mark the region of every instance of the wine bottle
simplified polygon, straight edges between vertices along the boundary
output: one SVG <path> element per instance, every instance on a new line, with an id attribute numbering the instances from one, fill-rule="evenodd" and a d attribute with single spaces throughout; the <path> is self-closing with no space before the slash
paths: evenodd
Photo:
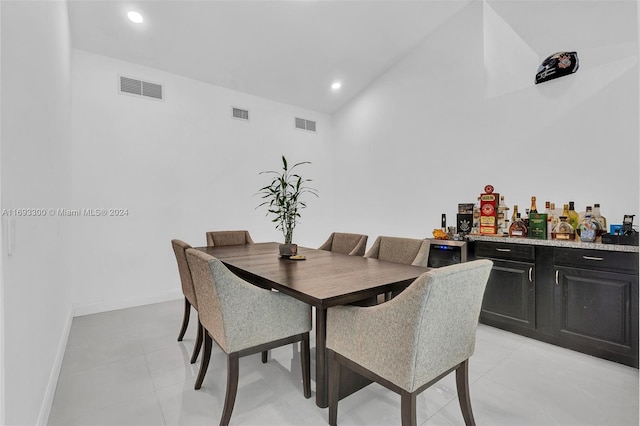
<path id="1" fill-rule="evenodd" d="M 531 198 L 531 206 L 529 210 L 529 214 L 531 214 L 538 213 L 536 203 L 536 198 L 537 197 L 533 196 Z"/>
<path id="2" fill-rule="evenodd" d="M 554 225 L 554 215 L 552 207 L 551 209 L 551 205 L 550 201 L 545 201 L 545 211 L 547 223 L 547 239 L 552 239 L 552 233 Z"/>
<path id="3" fill-rule="evenodd" d="M 567 222 L 572 226 L 574 230 L 578 228 L 579 222 L 579 216 L 574 207 L 574 201 L 570 201 L 569 204 L 568 217 Z"/>

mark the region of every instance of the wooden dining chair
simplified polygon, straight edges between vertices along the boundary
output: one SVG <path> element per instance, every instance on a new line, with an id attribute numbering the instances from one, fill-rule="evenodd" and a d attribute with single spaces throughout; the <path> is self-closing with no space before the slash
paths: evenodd
<path id="1" fill-rule="evenodd" d="M 224 246 L 231 245 L 252 244 L 254 243 L 248 231 L 244 230 L 228 230 L 224 231 L 210 231 L 206 233 L 207 246 Z"/>
<path id="2" fill-rule="evenodd" d="M 329 237 L 318 249 L 356 256 L 363 256 L 365 252 L 368 236 L 361 234 L 345 233 L 333 232 Z"/>
<path id="3" fill-rule="evenodd" d="M 285 294 L 257 287 L 243 280 L 230 271 L 217 259 L 203 252 L 189 248 L 186 253 L 199 305 L 199 316 L 205 332 L 203 358 L 194 389 L 200 389 L 207 370 L 211 354 L 212 339 L 227 354 L 227 383 L 225 399 L 220 425 L 228 425 L 236 398 L 239 376 L 239 358 L 245 356 L 293 343 L 301 342 L 301 359 L 304 397 L 311 398 L 309 332 L 311 328 L 311 315 L 310 306 Z"/>
<path id="4" fill-rule="evenodd" d="M 327 314 L 327 355 L 329 362 L 329 425 L 336 426 L 337 419 L 341 365 L 401 395 L 401 422 L 403 426 L 416 426 L 416 396 L 455 370 L 458 398 L 466 426 L 475 424 L 470 399 L 468 377 L 469 359 L 474 351 L 477 325 L 486 284 L 492 267 L 492 261 L 484 259 L 430 270 L 419 277 L 403 292 L 389 302 L 373 307 L 341 306 L 329 308 Z"/>
<path id="5" fill-rule="evenodd" d="M 192 246 L 178 239 L 171 240 L 172 247 L 176 257 L 182 290 L 184 297 L 184 311 L 182 324 L 177 341 L 182 341 L 188 326 L 190 317 L 191 308 L 192 306 L 197 313 L 198 309 L 197 300 L 193 282 L 186 256 L 186 250 Z M 202 327 L 198 323 L 197 330 L 197 335 L 190 363 L 195 363 L 201 348 L 203 340 Z"/>

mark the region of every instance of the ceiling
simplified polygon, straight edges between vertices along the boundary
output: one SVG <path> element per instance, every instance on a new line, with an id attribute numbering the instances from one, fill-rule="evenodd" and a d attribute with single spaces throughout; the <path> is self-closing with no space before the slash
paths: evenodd
<path id="1" fill-rule="evenodd" d="M 282 1 L 192 1 L 176 0 L 110 1 L 70 0 L 68 4 L 71 33 L 73 47 L 162 70 L 216 85 L 317 111 L 333 113 L 409 52 L 439 26 L 472 0 L 370 1 L 328 1 L 316 0 Z M 133 24 L 125 17 L 128 10 L 138 10 L 146 18 L 142 24 Z M 330 86 L 335 80 L 343 83 L 340 90 L 332 90 Z"/>

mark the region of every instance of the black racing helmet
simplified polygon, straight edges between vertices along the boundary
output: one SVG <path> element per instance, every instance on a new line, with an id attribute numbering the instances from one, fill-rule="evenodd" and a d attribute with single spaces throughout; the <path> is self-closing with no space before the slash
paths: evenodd
<path id="1" fill-rule="evenodd" d="M 579 69 L 579 62 L 577 52 L 558 52 L 546 58 L 538 68 L 535 79 L 535 84 L 539 83 L 560 77 L 574 73 Z"/>

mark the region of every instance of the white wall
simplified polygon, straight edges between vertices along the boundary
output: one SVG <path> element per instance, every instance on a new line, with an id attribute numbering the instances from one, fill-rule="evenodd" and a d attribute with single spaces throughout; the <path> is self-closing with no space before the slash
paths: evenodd
<path id="1" fill-rule="evenodd" d="M 129 210 L 126 217 L 74 217 L 73 259 L 73 291 L 77 315 L 178 297 L 182 294 L 170 239 L 179 238 L 195 246 L 206 245 L 205 232 L 218 229 L 248 229 L 255 241 L 282 241 L 282 234 L 274 229 L 264 210 L 255 210 L 261 199 L 253 194 L 269 182 L 259 171 L 279 169 L 282 153 L 292 162 L 309 161 L 313 163 L 300 169 L 305 177 L 313 178 L 321 197 L 307 199 L 309 206 L 294 234 L 295 243 L 320 246 L 332 228 L 330 221 L 332 174 L 331 119 L 328 115 L 301 109 L 148 68 L 79 50 L 73 50 L 73 183 L 72 208 L 124 208 Z M 165 85 L 165 102 L 118 94 L 118 74 Z M 317 120 L 317 134 L 294 129 L 294 116 Z M 249 123 L 230 118 L 232 106 L 249 109 Z"/>
<path id="2" fill-rule="evenodd" d="M 474 202 L 486 184 L 492 184 L 510 206 L 517 203 L 522 211 L 529 207 L 531 195 L 537 196 L 539 210 L 547 199 L 559 206 L 573 199 L 578 211 L 597 202 L 610 223 L 621 223 L 624 213 L 638 214 L 639 199 L 638 150 L 638 38 L 636 4 L 632 2 L 478 2 L 472 3 L 448 21 L 334 116 L 335 203 L 343 213 L 337 220 L 350 230 L 376 235 L 430 236 L 433 229 L 439 227 L 441 213 L 447 213 L 448 225 L 454 225 L 458 202 Z M 546 56 L 564 49 L 577 50 L 581 65 L 578 73 L 534 86 L 535 70 Z M 527 28 L 539 28 L 535 34 L 527 33 Z M 362 196 L 354 199 L 354 187 Z M 598 20 L 585 22 L 585 15 Z"/>
<path id="3" fill-rule="evenodd" d="M 70 158 L 71 120 L 70 85 L 70 43 L 66 2 L 22 2 L 2 1 L 1 6 L 1 56 L 2 115 L 1 120 L 1 209 L 42 208 L 67 204 L 71 194 Z M 7 235 L 9 219 L 14 220 L 15 232 L 11 256 L 8 252 L 8 238 L 3 238 L 2 250 L 4 353 L 4 418 L 0 419 L 10 425 L 46 424 L 71 320 L 70 222 L 57 217 L 11 217 L 2 215 L 3 236 Z"/>

